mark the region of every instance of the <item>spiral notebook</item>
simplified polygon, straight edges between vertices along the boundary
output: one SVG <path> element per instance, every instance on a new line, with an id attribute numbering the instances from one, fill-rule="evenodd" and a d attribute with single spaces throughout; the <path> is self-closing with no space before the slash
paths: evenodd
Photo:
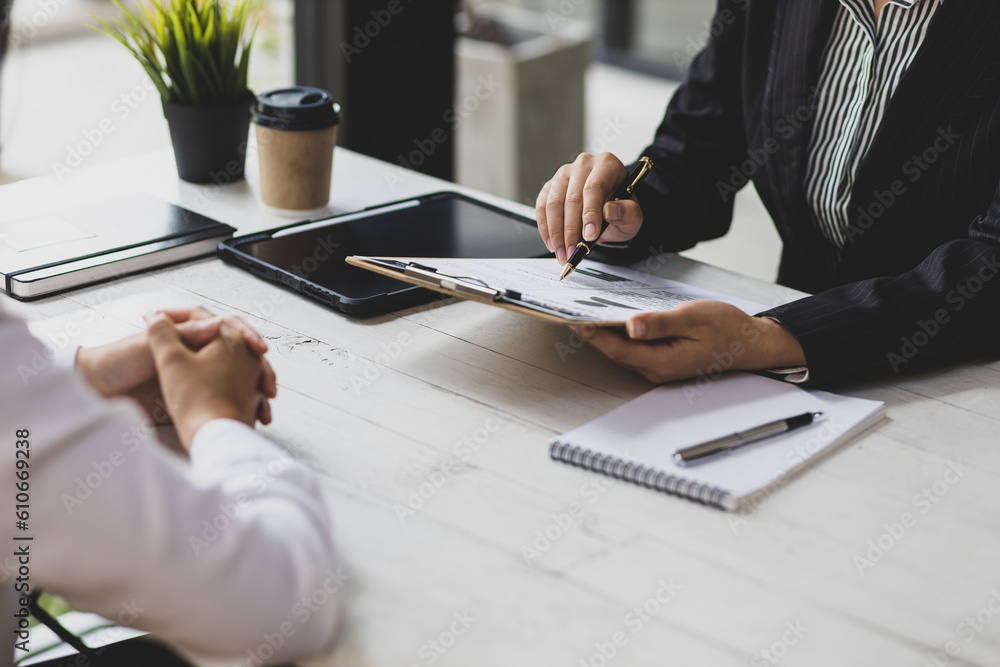
<path id="1" fill-rule="evenodd" d="M 821 391 L 805 390 L 788 383 L 747 373 L 732 373 L 711 381 L 704 379 L 681 384 L 663 385 L 603 416 L 556 438 L 550 445 L 551 458 L 625 481 L 734 512 L 757 494 L 771 495 L 784 486 L 794 475 L 884 418 L 884 404 L 876 401 L 847 397 Z M 806 412 L 822 412 L 822 416 L 810 425 L 740 448 L 728 455 L 695 465 L 681 466 L 673 461 L 674 450 Z"/>

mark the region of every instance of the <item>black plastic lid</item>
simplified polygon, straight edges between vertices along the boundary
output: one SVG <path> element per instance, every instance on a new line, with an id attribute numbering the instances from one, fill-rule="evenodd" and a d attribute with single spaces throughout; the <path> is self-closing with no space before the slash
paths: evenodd
<path id="1" fill-rule="evenodd" d="M 265 92 L 257 96 L 252 107 L 252 117 L 254 122 L 261 126 L 277 130 L 298 131 L 318 130 L 333 126 L 340 122 L 340 106 L 334 102 L 330 93 L 322 89 L 309 87 L 292 87 Z"/>

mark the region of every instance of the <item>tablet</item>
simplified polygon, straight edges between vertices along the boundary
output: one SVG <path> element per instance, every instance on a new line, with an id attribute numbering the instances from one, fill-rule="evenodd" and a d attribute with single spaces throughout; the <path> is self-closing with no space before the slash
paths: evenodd
<path id="1" fill-rule="evenodd" d="M 384 205 L 320 221 L 299 223 L 267 231 L 225 240 L 218 247 L 223 260 L 351 315 L 376 315 L 421 304 L 440 297 L 437 293 L 346 264 L 345 258 L 352 255 L 457 258 L 521 258 L 550 256 L 537 231 L 535 221 L 455 192 L 442 192 Z"/>

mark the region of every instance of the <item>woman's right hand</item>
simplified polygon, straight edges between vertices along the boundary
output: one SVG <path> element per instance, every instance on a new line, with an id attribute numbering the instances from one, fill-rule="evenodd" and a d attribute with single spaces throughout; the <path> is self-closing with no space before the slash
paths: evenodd
<path id="1" fill-rule="evenodd" d="M 253 427 L 262 406 L 267 402 L 265 362 L 262 356 L 248 345 L 246 337 L 225 322 L 216 338 L 196 351 L 191 350 L 184 342 L 174 322 L 163 312 L 147 317 L 147 337 L 153 356 L 164 400 L 184 448 L 189 450 L 194 436 L 200 427 L 212 419 L 225 418 L 237 420 Z"/>
<path id="2" fill-rule="evenodd" d="M 643 221 L 642 211 L 634 197 L 630 200 L 608 201 L 626 176 L 626 168 L 616 156 L 607 152 L 597 156 L 583 152 L 573 163 L 562 166 L 543 187 L 536 201 L 536 216 L 540 235 L 547 248 L 555 253 L 560 265 L 565 263 L 581 240 L 593 241 L 598 237 L 604 219 L 610 224 L 600 239 L 607 242 L 623 242 L 632 239 L 640 229 Z"/>

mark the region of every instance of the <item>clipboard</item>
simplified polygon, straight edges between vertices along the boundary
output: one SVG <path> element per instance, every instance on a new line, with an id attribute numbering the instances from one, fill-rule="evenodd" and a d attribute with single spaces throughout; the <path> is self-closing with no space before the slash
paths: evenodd
<path id="1" fill-rule="evenodd" d="M 584 324 L 605 327 L 624 327 L 627 319 L 641 312 L 660 312 L 672 310 L 685 302 L 700 300 L 715 300 L 728 303 L 751 315 L 767 310 L 767 306 L 735 296 L 723 294 L 639 270 L 592 261 L 579 268 L 566 280 L 559 279 L 558 266 L 552 258 L 489 258 L 379 257 L 352 255 L 345 259 L 350 265 L 439 293 L 520 313 L 550 323 L 564 325 Z"/>
<path id="2" fill-rule="evenodd" d="M 350 256 L 346 258 L 348 264 L 365 269 L 443 294 L 477 302 L 524 314 L 549 323 L 564 325 L 582 324 L 611 327 L 625 327 L 625 319 L 605 320 L 555 304 L 549 304 L 527 297 L 518 291 L 484 283 L 478 279 L 442 273 L 432 266 L 411 260 L 357 256 Z"/>

